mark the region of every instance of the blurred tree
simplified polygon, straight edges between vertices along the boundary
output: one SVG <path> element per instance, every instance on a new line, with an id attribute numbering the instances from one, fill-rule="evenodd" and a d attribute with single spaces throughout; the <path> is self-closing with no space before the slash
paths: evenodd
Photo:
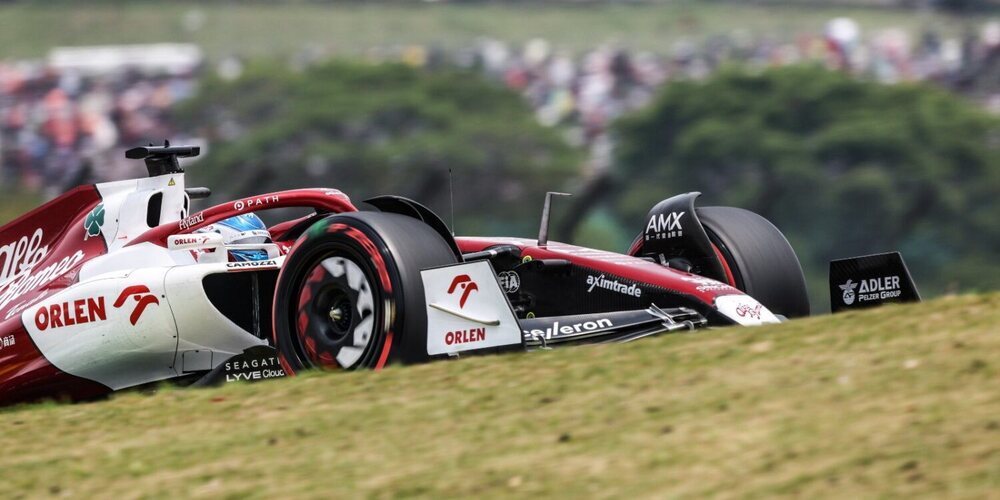
<path id="1" fill-rule="evenodd" d="M 236 81 L 209 80 L 197 96 L 180 111 L 181 121 L 209 138 L 212 149 L 191 172 L 192 182 L 208 184 L 225 197 L 307 186 L 326 186 L 339 188 L 359 201 L 378 194 L 404 194 L 432 207 L 448 221 L 448 171 L 453 169 L 455 209 L 458 229 L 462 234 L 511 233 L 530 235 L 535 229 L 544 191 L 558 187 L 578 172 L 579 153 L 566 145 L 556 131 L 538 125 L 526 103 L 517 94 L 472 73 L 446 70 L 425 71 L 397 64 L 368 64 L 336 62 L 296 71 L 275 63 L 251 66 Z"/>
<path id="2" fill-rule="evenodd" d="M 1000 121 L 966 101 L 937 88 L 917 84 L 879 85 L 809 65 L 750 73 L 730 68 L 703 82 L 683 82 L 667 85 L 652 106 L 620 121 L 616 131 L 619 137 L 614 208 L 626 225 L 638 232 L 647 209 L 660 199 L 677 192 L 702 191 L 701 204 L 733 205 L 756 211 L 774 222 L 791 239 L 812 282 L 815 304 L 825 303 L 826 262 L 832 258 L 901 249 L 923 291 L 934 293 L 949 288 L 995 288 L 1000 281 L 1000 267 L 994 263 L 1000 248 L 1000 146 Z"/>

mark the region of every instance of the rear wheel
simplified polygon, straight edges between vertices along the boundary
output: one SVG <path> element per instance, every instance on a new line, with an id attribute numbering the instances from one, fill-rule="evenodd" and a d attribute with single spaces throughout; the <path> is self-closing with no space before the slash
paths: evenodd
<path id="1" fill-rule="evenodd" d="M 756 299 L 773 312 L 788 317 L 809 316 L 809 302 L 803 273 L 796 254 L 782 233 L 766 219 L 751 211 L 732 207 L 699 207 L 697 211 L 698 217 L 733 278 L 733 285 Z"/>
<path id="2" fill-rule="evenodd" d="M 275 295 L 274 328 L 275 342 L 286 368 L 294 372 L 309 368 L 343 369 L 380 368 L 390 361 L 416 362 L 426 359 L 426 315 L 419 270 L 454 263 L 456 259 L 448 244 L 432 229 L 422 222 L 402 215 L 373 212 L 357 212 L 330 216 L 311 226 L 298 240 L 281 271 Z"/>

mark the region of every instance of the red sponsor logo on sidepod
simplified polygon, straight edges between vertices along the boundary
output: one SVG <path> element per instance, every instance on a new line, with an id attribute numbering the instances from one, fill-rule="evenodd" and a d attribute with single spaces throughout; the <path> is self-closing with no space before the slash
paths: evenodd
<path id="1" fill-rule="evenodd" d="M 135 307 L 130 316 L 130 322 L 134 327 L 147 307 L 152 304 L 159 305 L 158 299 L 150 292 L 149 288 L 143 285 L 133 285 L 124 289 L 116 300 L 113 305 L 116 308 L 121 308 L 125 303 L 129 296 L 133 297 L 136 303 Z"/>
<path id="2" fill-rule="evenodd" d="M 78 299 L 71 302 L 67 301 L 60 304 L 53 304 L 39 308 L 35 315 L 35 326 L 41 331 L 51 328 L 52 329 L 107 320 L 104 296 L 94 298 Z"/>

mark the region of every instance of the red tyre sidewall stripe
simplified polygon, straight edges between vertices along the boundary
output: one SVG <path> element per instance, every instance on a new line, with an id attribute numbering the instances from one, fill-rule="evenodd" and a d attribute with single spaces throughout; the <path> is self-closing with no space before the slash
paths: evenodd
<path id="1" fill-rule="evenodd" d="M 363 233 L 357 229 L 340 223 L 329 225 L 326 232 L 340 232 L 355 240 L 364 248 L 377 272 L 384 291 L 391 298 L 392 290 L 392 283 L 384 260 L 376 245 Z M 393 341 L 394 334 L 390 326 L 386 331 L 385 341 L 377 363 L 374 369 L 381 370 L 387 362 Z M 387 325 L 392 318 L 392 311 L 388 307 L 384 312 Z"/>
<path id="2" fill-rule="evenodd" d="M 379 275 L 380 280 L 384 290 L 390 293 L 392 292 L 392 286 L 389 274 L 382 255 L 374 243 L 363 233 L 355 228 L 342 224 L 338 223 L 329 225 L 327 232 L 341 232 L 358 242 L 365 250 L 368 254 Z"/>
<path id="3" fill-rule="evenodd" d="M 643 246 L 643 242 L 642 235 L 641 235 L 635 239 L 628 250 L 627 254 L 631 256 L 637 256 L 641 250 Z"/>
<path id="4" fill-rule="evenodd" d="M 303 284 L 296 303 L 296 333 L 300 342 L 306 349 L 306 354 L 311 357 L 315 361 L 317 357 L 322 358 L 321 354 L 317 356 L 315 341 L 307 337 L 307 333 L 309 325 L 309 318 L 305 311 L 309 302 L 312 298 L 312 287 L 314 282 L 321 281 L 326 274 L 326 270 L 319 264 L 307 275 Z"/>
<path id="5" fill-rule="evenodd" d="M 376 365 L 374 369 L 376 371 L 380 370 L 384 367 L 387 362 L 393 339 L 393 334 L 392 330 L 388 330 L 386 334 L 386 339 L 383 350 Z"/>
<path id="6" fill-rule="evenodd" d="M 713 249 L 717 258 L 721 264 L 725 272 L 728 284 L 731 286 L 736 287 L 734 276 L 728 263 L 725 259 L 719 248 L 713 243 L 712 246 Z"/>
<path id="7" fill-rule="evenodd" d="M 283 369 L 286 375 L 287 376 L 291 377 L 296 375 L 296 372 L 292 368 L 285 358 L 284 354 L 279 351 L 278 358 L 279 363 Z"/>

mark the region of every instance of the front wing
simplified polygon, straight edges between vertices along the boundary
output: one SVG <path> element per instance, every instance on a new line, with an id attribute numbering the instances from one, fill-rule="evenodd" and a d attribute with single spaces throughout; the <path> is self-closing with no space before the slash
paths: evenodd
<path id="1" fill-rule="evenodd" d="M 647 309 L 579 315 L 517 319 L 489 261 L 484 260 L 429 269 L 422 271 L 426 310 L 428 319 L 427 340 L 427 355 L 432 356 L 444 354 L 457 355 L 464 352 L 487 351 L 495 352 L 499 348 L 539 349 L 568 344 L 626 342 L 663 333 L 699 328 L 707 325 L 707 320 L 695 310 L 681 307 L 665 309 L 652 305 Z"/>

